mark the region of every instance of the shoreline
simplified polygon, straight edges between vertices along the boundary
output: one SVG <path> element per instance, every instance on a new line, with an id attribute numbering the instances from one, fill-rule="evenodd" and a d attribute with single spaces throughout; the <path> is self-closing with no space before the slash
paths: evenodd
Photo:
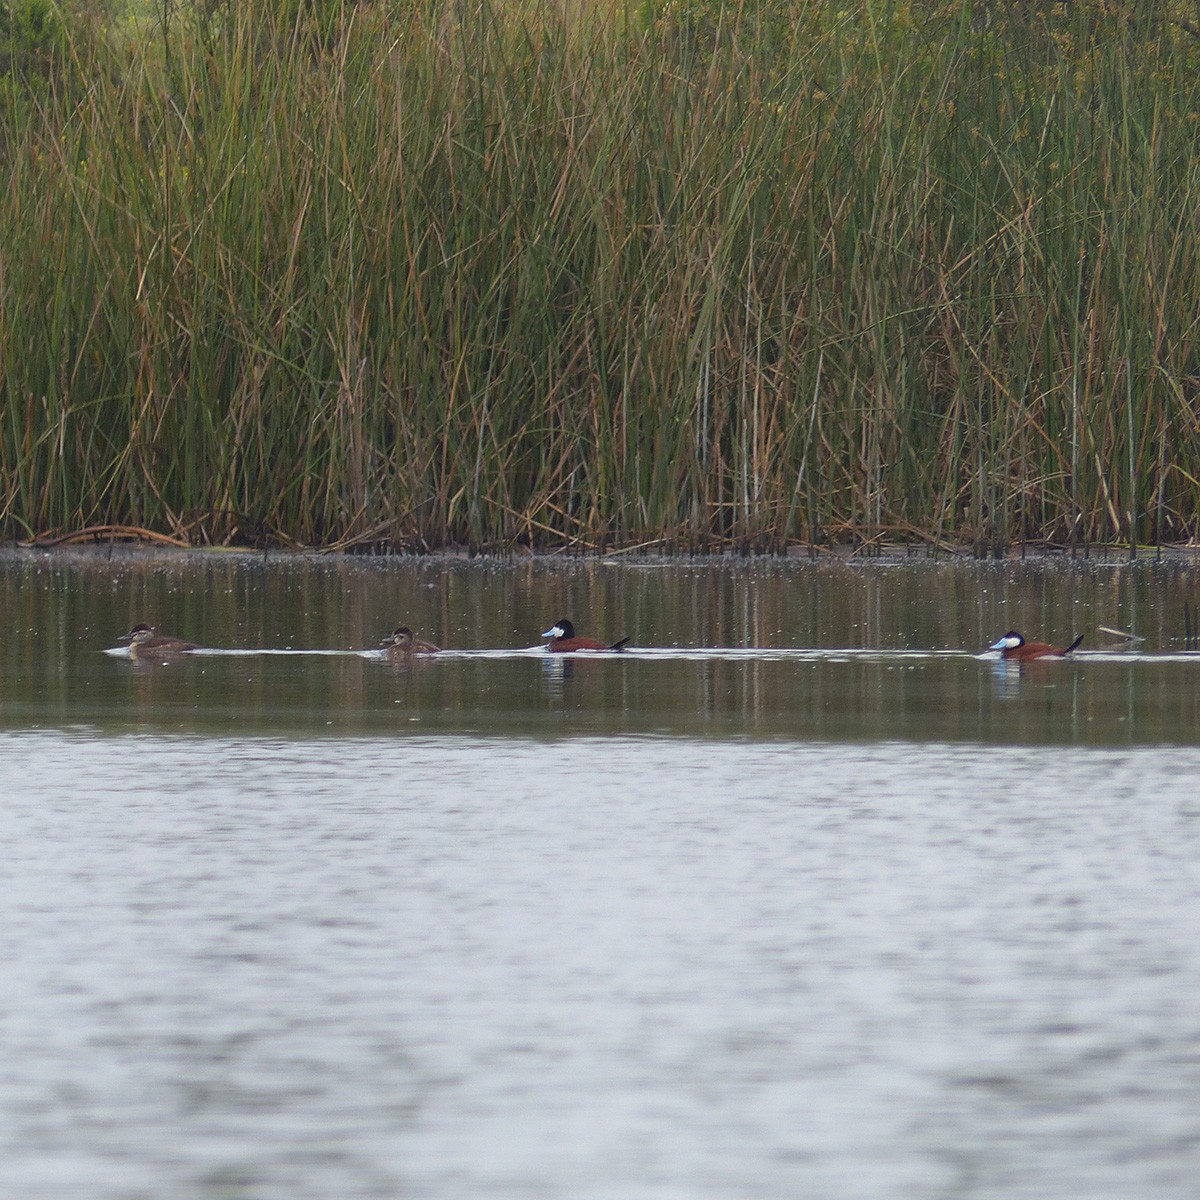
<path id="1" fill-rule="evenodd" d="M 271 547 L 183 545 L 168 541 L 118 538 L 46 542 L 6 542 L 0 546 L 0 562 L 22 560 L 75 559 L 93 562 L 117 560 L 257 560 L 262 563 L 312 561 L 477 564 L 481 565 L 556 564 L 651 567 L 756 565 L 760 566 L 942 564 L 1010 565 L 1027 563 L 1072 566 L 1127 566 L 1147 563 L 1200 567 L 1200 544 L 1190 543 L 1138 546 L 1132 555 L 1128 545 L 1104 544 L 1072 547 L 1049 543 L 1029 543 L 983 552 L 976 548 L 893 543 L 865 546 L 791 546 L 782 554 L 735 549 L 693 552 L 654 549 L 645 545 L 605 551 L 568 546 L 526 547 L 480 551 L 458 544 L 420 551 L 307 546 Z"/>

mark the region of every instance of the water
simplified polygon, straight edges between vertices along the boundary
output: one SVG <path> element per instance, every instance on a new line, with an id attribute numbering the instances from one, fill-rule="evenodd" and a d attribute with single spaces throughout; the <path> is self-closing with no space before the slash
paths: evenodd
<path id="1" fill-rule="evenodd" d="M 80 723 L 105 731 L 274 733 L 295 736 L 449 732 L 535 736 L 648 733 L 842 740 L 957 740 L 1111 745 L 1200 741 L 1200 656 L 1185 653 L 1185 608 L 1200 601 L 1200 576 L 1193 570 L 1118 561 L 1086 568 L 941 566 L 921 559 L 887 565 L 610 565 L 596 561 L 489 566 L 437 561 L 405 565 L 374 560 L 280 560 L 264 567 L 261 556 L 143 557 L 99 555 L 13 556 L 0 560 L 0 594 L 7 627 L 0 631 L 0 726 L 57 728 Z M 164 668 L 112 659 L 101 652 L 141 620 L 214 651 Z M 979 653 L 1009 627 L 1062 644 L 1086 634 L 1079 661 L 1018 672 Z M 613 661 L 553 660 L 533 650 L 553 620 L 566 616 L 583 632 L 609 639 L 629 634 L 633 649 Z M 400 622 L 455 652 L 444 659 L 397 670 L 365 654 Z M 1145 638 L 1138 655 L 1110 649 L 1098 625 L 1127 630 Z"/>
<path id="2" fill-rule="evenodd" d="M 103 1198 L 724 1198 L 1179 1197 L 1193 1195 L 1200 1161 L 1200 814 L 1195 691 L 1200 664 L 1183 653 L 1182 604 L 1195 602 L 1198 580 L 1189 569 L 896 566 L 645 567 L 218 561 L 120 557 L 9 558 L 0 568 L 7 628 L 0 643 L 0 818 L 3 822 L 0 1195 Z M 1025 673 L 1001 671 L 977 651 L 1010 626 L 1063 641 L 1103 623 L 1146 636 L 1141 655 L 1101 651 Z M 558 616 L 605 637 L 631 632 L 643 653 L 555 664 L 526 651 Z M 102 652 L 142 618 L 225 652 L 145 667 Z M 462 653 L 405 669 L 361 653 L 401 620 Z"/>

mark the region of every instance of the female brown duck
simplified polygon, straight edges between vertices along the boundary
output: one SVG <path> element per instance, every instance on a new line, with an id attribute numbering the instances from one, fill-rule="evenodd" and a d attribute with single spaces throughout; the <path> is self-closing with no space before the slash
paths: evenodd
<path id="1" fill-rule="evenodd" d="M 431 643 L 416 638 L 414 633 L 408 626 L 401 626 L 396 628 L 384 644 L 387 648 L 390 657 L 402 659 L 418 655 L 430 655 L 439 653 L 439 647 Z"/>
<path id="2" fill-rule="evenodd" d="M 131 658 L 149 658 L 174 655 L 190 652 L 198 649 L 197 645 L 169 636 L 158 636 L 152 626 L 142 623 L 134 626 L 128 634 L 122 636 L 119 640 L 129 642 L 129 653 Z"/>

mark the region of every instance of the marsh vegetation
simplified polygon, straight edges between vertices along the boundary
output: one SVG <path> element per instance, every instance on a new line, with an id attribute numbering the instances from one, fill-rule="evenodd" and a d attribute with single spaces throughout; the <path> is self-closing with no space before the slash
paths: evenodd
<path id="1" fill-rule="evenodd" d="M 1200 46 L 1186 10 L 1117 1 L 1070 6 L 833 0 L 732 7 L 703 2 L 617 12 L 483 3 L 161 5 L 133 18 L 91 11 L 54 26 L 30 54 L 10 40 L 0 118 L 5 193 L 0 215 L 0 534 L 11 539 L 119 522 L 189 541 L 496 549 L 517 544 L 696 549 L 903 541 L 999 548 L 1026 541 L 1150 543 L 1194 538 L 1200 518 L 1200 365 L 1197 354 L 1200 223 Z"/>

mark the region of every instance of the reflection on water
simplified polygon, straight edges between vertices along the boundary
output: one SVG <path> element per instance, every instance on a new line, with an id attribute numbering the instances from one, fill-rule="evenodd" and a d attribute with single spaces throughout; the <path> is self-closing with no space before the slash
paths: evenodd
<path id="1" fill-rule="evenodd" d="M 1200 592 L 1200 577 L 1190 569 L 1144 562 L 1079 567 L 899 562 L 611 565 L 600 562 L 481 564 L 447 560 L 340 560 L 249 556 L 11 555 L 0 559 L 0 593 L 7 621 L 0 633 L 0 719 L 10 728 L 85 722 L 108 730 L 253 730 L 315 734 L 432 730 L 543 735 L 632 732 L 840 739 L 947 739 L 1114 744 L 1197 740 L 1200 735 L 1200 659 L 1185 652 L 1185 610 Z M 139 619 L 211 649 L 165 669 L 115 660 L 100 653 Z M 1008 627 L 1065 644 L 1078 631 L 1087 637 L 1077 660 L 1004 670 L 979 652 Z M 541 630 L 567 612 L 582 633 L 630 632 L 628 654 L 555 661 L 539 650 Z M 379 641 L 401 621 L 448 649 L 431 663 L 387 663 L 378 652 Z M 1134 655 L 1097 627 L 1130 630 L 1146 640 Z"/>
<path id="2" fill-rule="evenodd" d="M 620 1200 L 926 1200 L 930 1198 L 1172 1200 L 1193 1194 L 1199 1166 L 1200 1008 L 1198 749 L 974 746 L 636 738 L 206 738 L 0 732 L 6 852 L 0 887 L 6 1065 L 0 1077 L 0 1195 L 21 1197 L 369 1200 L 532 1197 Z M 568 690 L 591 665 L 575 662 L 536 677 Z"/>
<path id="3" fill-rule="evenodd" d="M 1010 661 L 999 660 L 993 663 L 991 667 L 995 683 L 995 694 L 997 699 L 1001 701 L 1017 701 L 1020 696 L 1022 676 L 1028 672 L 1028 667 L 1023 669 L 1021 664 Z"/>

